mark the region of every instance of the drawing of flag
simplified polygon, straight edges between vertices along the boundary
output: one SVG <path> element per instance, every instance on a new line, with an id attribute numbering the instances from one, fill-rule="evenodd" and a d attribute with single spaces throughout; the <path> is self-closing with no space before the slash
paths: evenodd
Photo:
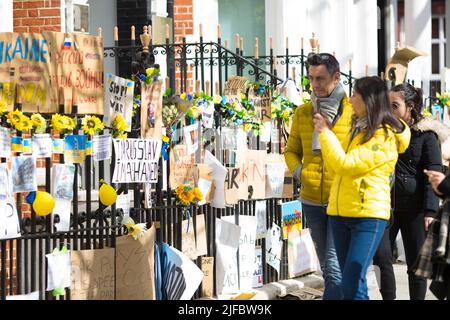
<path id="1" fill-rule="evenodd" d="M 22 138 L 20 137 L 15 136 L 11 138 L 11 150 L 14 152 L 22 152 L 23 148 L 22 142 Z"/>
<path id="2" fill-rule="evenodd" d="M 30 139 L 23 139 L 23 153 L 32 153 L 32 140 Z"/>
<path id="3" fill-rule="evenodd" d="M 63 50 L 69 50 L 71 48 L 72 42 L 71 38 L 67 37 L 64 40 L 63 46 Z"/>

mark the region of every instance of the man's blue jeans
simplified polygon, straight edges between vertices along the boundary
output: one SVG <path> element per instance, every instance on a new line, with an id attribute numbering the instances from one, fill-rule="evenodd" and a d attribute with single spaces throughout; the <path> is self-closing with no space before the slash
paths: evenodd
<path id="1" fill-rule="evenodd" d="M 329 219 L 334 237 L 334 241 L 337 255 L 342 272 L 342 282 L 341 284 L 344 300 L 369 300 L 366 276 L 368 268 L 371 264 L 373 258 L 382 238 L 387 220 L 364 218 L 351 218 L 330 216 Z"/>
<path id="2" fill-rule="evenodd" d="M 322 271 L 325 285 L 323 300 L 337 300 L 342 299 L 341 282 L 341 273 L 335 249 L 331 228 L 329 224 L 329 218 L 326 212 L 327 206 L 314 206 L 302 203 L 302 207 L 303 213 L 306 219 L 307 226 L 311 229 L 311 235 L 314 242 Z"/>

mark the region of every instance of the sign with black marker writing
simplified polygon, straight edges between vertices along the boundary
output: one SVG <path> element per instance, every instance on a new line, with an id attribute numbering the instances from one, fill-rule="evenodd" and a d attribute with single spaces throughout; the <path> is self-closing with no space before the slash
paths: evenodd
<path id="1" fill-rule="evenodd" d="M 130 80 L 113 75 L 107 72 L 106 77 L 105 100 L 105 113 L 104 120 L 107 126 L 109 126 L 116 116 L 121 114 L 128 126 L 126 131 L 131 132 L 131 124 L 133 104 L 134 82 Z"/>
<path id="2" fill-rule="evenodd" d="M 116 158 L 112 183 L 130 183 L 149 182 L 156 183 L 158 179 L 158 161 L 161 150 L 161 140 L 149 139 L 113 139 Z"/>

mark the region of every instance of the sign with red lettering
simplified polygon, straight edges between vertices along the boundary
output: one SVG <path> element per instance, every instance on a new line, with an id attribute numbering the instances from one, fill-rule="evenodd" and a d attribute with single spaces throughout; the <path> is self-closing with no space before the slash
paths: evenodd
<path id="1" fill-rule="evenodd" d="M 237 153 L 237 161 L 240 171 L 238 176 L 237 183 L 239 186 L 239 199 L 265 199 L 265 193 L 266 178 L 265 169 L 265 162 L 267 154 L 265 150 L 245 150 Z"/>
<path id="2" fill-rule="evenodd" d="M 58 88 L 71 89 L 75 91 L 73 95 L 76 96 L 76 102 L 71 101 L 72 95 L 64 95 L 64 105 L 78 105 L 78 114 L 96 114 L 103 115 L 104 111 L 104 86 L 103 73 L 104 69 L 103 46 L 103 41 L 102 37 L 93 36 L 81 34 L 71 34 L 56 32 L 44 32 L 44 38 L 48 41 L 52 58 L 51 63 L 51 80 L 53 92 L 53 104 L 58 105 Z"/>

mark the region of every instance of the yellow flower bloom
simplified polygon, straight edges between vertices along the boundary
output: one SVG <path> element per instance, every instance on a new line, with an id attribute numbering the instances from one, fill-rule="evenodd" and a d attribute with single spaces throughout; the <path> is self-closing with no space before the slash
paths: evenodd
<path id="1" fill-rule="evenodd" d="M 252 128 L 252 124 L 248 123 L 244 123 L 243 128 L 245 132 L 249 132 Z"/>
<path id="2" fill-rule="evenodd" d="M 120 131 L 126 131 L 128 128 L 129 127 L 124 118 L 120 114 L 116 116 L 112 124 L 112 128 L 115 130 Z"/>
<path id="3" fill-rule="evenodd" d="M 104 125 L 103 123 L 98 117 L 94 116 L 90 116 L 86 115 L 82 120 L 82 126 L 83 132 L 87 135 L 93 136 L 96 133 L 104 129 Z"/>
<path id="4" fill-rule="evenodd" d="M 187 93 L 186 95 L 186 93 L 182 93 L 180 96 L 180 97 L 182 100 L 186 100 Z"/>
<path id="5" fill-rule="evenodd" d="M 16 127 L 20 122 L 23 115 L 24 114 L 20 111 L 16 109 L 17 110 L 8 113 L 7 117 L 9 120 L 12 126 Z"/>
<path id="6" fill-rule="evenodd" d="M 201 191 L 198 187 L 195 187 L 193 192 L 195 197 L 197 200 L 198 201 L 202 201 L 203 199 L 203 195 Z"/>
<path id="7" fill-rule="evenodd" d="M 28 116 L 22 115 L 20 122 L 16 127 L 17 130 L 22 131 L 27 131 L 31 130 L 33 126 L 32 127 L 32 122 Z"/>
<path id="8" fill-rule="evenodd" d="M 120 139 L 126 139 L 127 137 L 127 133 L 125 132 L 126 133 L 121 133 L 116 135 L 115 138 Z"/>
<path id="9" fill-rule="evenodd" d="M 33 114 L 31 117 L 32 124 L 34 128 L 45 127 L 46 127 L 46 121 L 44 117 L 42 115 L 38 114 Z"/>
<path id="10" fill-rule="evenodd" d="M 63 120 L 65 124 L 66 130 L 71 131 L 73 131 L 75 128 L 75 123 L 74 119 L 68 116 L 63 116 Z"/>
<path id="11" fill-rule="evenodd" d="M 198 107 L 194 106 L 190 108 L 188 112 L 188 115 L 195 119 L 197 119 L 200 115 L 200 111 Z"/>
<path id="12" fill-rule="evenodd" d="M 290 115 L 290 111 L 287 109 L 285 109 L 282 114 L 283 119 L 289 119 Z"/>
<path id="13" fill-rule="evenodd" d="M 234 105 L 234 109 L 237 113 L 238 112 L 242 110 L 241 104 L 239 102 L 235 101 L 233 107 Z"/>
<path id="14" fill-rule="evenodd" d="M 51 120 L 51 125 L 53 129 L 59 131 L 63 131 L 65 128 L 66 124 L 64 120 L 63 116 L 62 116 L 58 114 L 53 114 Z"/>
<path id="15" fill-rule="evenodd" d="M 213 99 L 213 103 L 216 104 L 217 104 L 221 103 L 222 99 L 223 98 L 219 95 L 214 95 Z"/>
<path id="16" fill-rule="evenodd" d="M 128 235 L 132 236 L 135 240 L 136 240 L 142 236 L 144 236 L 143 235 L 147 229 L 146 224 L 144 223 L 140 223 L 136 224 L 132 218 L 128 217 L 126 217 L 122 222 L 122 223 L 128 230 Z"/>

